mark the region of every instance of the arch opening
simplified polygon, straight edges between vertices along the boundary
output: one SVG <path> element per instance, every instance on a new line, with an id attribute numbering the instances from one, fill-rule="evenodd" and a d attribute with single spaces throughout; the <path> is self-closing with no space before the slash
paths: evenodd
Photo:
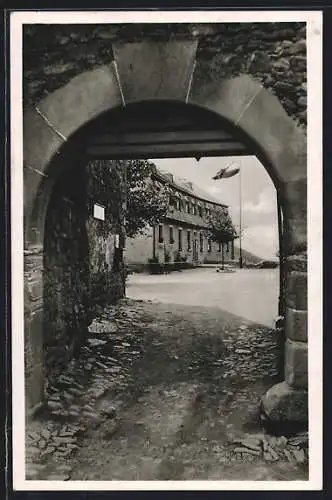
<path id="1" fill-rule="evenodd" d="M 35 131 L 27 131 L 25 160 L 28 169 L 37 155 L 37 162 L 43 177 L 34 182 L 30 190 L 27 182 L 26 237 L 27 248 L 40 245 L 43 254 L 45 237 L 45 219 L 52 191 L 65 167 L 66 162 L 57 170 L 58 162 L 53 159 L 64 151 L 75 153 L 79 152 L 80 161 L 95 157 L 126 158 L 125 148 L 130 144 L 134 157 L 156 158 L 157 151 L 164 150 L 163 157 L 196 156 L 217 156 L 230 155 L 235 152 L 242 154 L 253 153 L 262 161 L 277 190 L 284 221 L 283 242 L 282 248 L 288 257 L 295 256 L 296 266 L 304 264 L 306 246 L 305 221 L 302 217 L 306 209 L 302 196 L 305 192 L 306 171 L 297 165 L 303 160 L 301 146 L 283 145 L 281 137 L 274 138 L 274 143 L 266 139 L 264 133 L 264 121 L 270 122 L 274 120 L 273 112 L 266 112 L 261 124 L 257 126 L 257 110 L 254 102 L 246 111 L 244 117 L 229 117 L 229 109 L 223 116 L 222 105 L 227 96 L 227 92 L 220 100 L 214 110 L 209 96 L 205 106 L 203 102 L 196 103 L 194 94 L 188 104 L 175 102 L 170 99 L 154 100 L 127 105 L 125 109 L 115 105 L 106 105 L 102 113 L 98 112 L 96 117 L 82 118 L 80 126 L 75 128 L 70 124 L 71 131 L 65 144 L 57 139 L 46 137 L 50 131 L 45 121 L 40 121 L 38 126 L 47 131 L 42 136 L 40 151 L 35 153 L 35 140 L 28 140 Z M 132 130 L 126 128 L 131 119 L 142 116 L 162 115 L 162 109 L 166 111 L 163 121 L 159 121 L 159 136 L 154 143 L 155 154 L 146 141 L 149 130 L 136 129 Z M 294 274 L 294 267 L 289 267 L 286 278 L 282 280 L 291 298 L 287 308 L 293 311 L 305 309 L 303 295 L 298 296 L 299 283 L 305 279 L 302 266 L 300 272 L 301 276 Z M 171 126 L 169 130 L 165 129 L 167 114 L 179 117 L 179 122 Z M 205 150 L 201 143 L 197 148 L 197 136 L 206 133 Z M 123 134 L 119 136 L 118 118 L 123 115 Z M 294 176 L 287 169 L 295 159 L 296 165 Z M 181 134 L 181 143 L 177 142 L 173 134 Z M 118 239 L 123 237 L 119 228 L 115 229 Z M 121 257 L 114 242 L 114 255 Z M 288 371 L 288 378 L 297 377 Z M 307 383 L 301 379 L 300 388 Z M 133 133 L 134 138 L 123 137 Z M 100 108 L 100 99 L 96 103 L 96 107 Z M 262 103 L 258 102 L 258 108 L 262 110 Z M 144 122 L 138 120 L 138 125 L 142 126 Z M 259 127 L 263 129 L 259 135 L 257 131 Z M 59 120 L 63 110 L 59 110 Z M 126 112 L 129 116 L 126 125 Z M 41 297 L 44 294 L 41 284 Z M 49 108 L 49 102 L 43 111 Z M 144 114 L 142 109 L 149 109 Z M 54 100 L 58 103 L 58 95 Z M 276 115 L 280 119 L 280 113 Z"/>

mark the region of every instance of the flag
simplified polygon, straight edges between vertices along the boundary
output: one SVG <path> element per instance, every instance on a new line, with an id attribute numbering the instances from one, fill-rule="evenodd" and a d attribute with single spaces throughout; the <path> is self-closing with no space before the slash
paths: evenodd
<path id="1" fill-rule="evenodd" d="M 240 172 L 240 167 L 237 167 L 233 168 L 225 167 L 218 171 L 212 178 L 214 180 L 222 179 L 223 178 L 229 178 L 235 175 Z"/>

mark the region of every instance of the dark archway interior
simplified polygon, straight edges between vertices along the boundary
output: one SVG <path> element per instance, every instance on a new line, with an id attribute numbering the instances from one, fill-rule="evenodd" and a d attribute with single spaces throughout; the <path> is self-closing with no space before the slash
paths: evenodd
<path id="1" fill-rule="evenodd" d="M 104 113 L 93 119 L 76 131 L 62 148 L 72 150 L 75 142 L 78 151 L 92 158 L 116 159 L 141 158 L 162 158 L 220 156 L 257 156 L 270 176 L 277 190 L 280 183 L 278 174 L 263 153 L 258 145 L 238 127 L 216 113 L 198 106 L 175 101 L 159 100 L 152 100 L 128 104 L 124 107 L 118 107 Z"/>
<path id="2" fill-rule="evenodd" d="M 84 338 L 73 335 L 74 330 L 84 333 L 93 313 L 91 305 L 91 278 L 89 270 L 89 246 L 86 226 L 87 214 L 86 172 L 83 167 L 91 160 L 118 160 L 132 158 L 168 158 L 218 156 L 250 156 L 255 155 L 262 161 L 276 188 L 279 182 L 275 174 L 256 146 L 235 127 L 212 112 L 192 105 L 165 101 L 150 101 L 131 105 L 106 112 L 77 131 L 54 157 L 48 166 L 47 172 L 55 181 L 46 216 L 44 248 L 44 287 L 45 331 L 47 335 L 44 342 L 46 355 L 46 368 L 55 366 L 61 370 L 58 360 L 69 359 L 79 346 L 74 342 L 74 338 Z"/>

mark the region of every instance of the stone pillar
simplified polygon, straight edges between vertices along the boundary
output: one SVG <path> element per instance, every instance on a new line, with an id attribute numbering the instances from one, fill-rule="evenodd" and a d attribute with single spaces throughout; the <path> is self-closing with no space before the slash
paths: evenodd
<path id="1" fill-rule="evenodd" d="M 43 343 L 43 253 L 42 246 L 36 245 L 28 248 L 24 250 L 24 341 L 25 363 L 25 374 L 26 408 L 29 414 L 43 399 L 44 392 Z"/>
<path id="2" fill-rule="evenodd" d="M 285 324 L 285 334 L 286 338 L 285 347 L 285 380 L 271 388 L 264 396 L 262 402 L 263 413 L 269 419 L 275 421 L 286 421 L 306 425 L 308 418 L 308 356 L 307 333 L 307 265 L 306 254 L 297 254 L 286 257 Z"/>

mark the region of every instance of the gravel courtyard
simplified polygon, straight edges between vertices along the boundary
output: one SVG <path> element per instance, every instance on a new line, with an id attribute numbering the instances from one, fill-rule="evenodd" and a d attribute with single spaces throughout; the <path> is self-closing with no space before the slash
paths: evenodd
<path id="1" fill-rule="evenodd" d="M 261 395 L 278 380 L 278 365 L 280 358 L 279 338 L 275 330 L 216 307 L 186 305 L 126 299 L 102 312 L 91 325 L 88 341 L 79 361 L 72 365 L 49 397 L 48 407 L 27 430 L 27 479 L 71 480 L 306 480 L 308 473 L 307 437 L 305 433 L 293 437 L 282 435 L 277 437 L 267 434 L 260 425 L 258 408 Z"/>

